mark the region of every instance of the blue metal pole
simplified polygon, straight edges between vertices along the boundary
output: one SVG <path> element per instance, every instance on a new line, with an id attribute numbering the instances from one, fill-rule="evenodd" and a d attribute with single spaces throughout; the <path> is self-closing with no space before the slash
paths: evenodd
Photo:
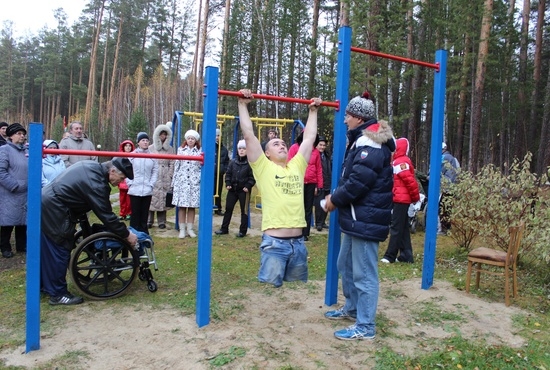
<path id="1" fill-rule="evenodd" d="M 40 243 L 41 221 L 41 186 L 42 164 L 42 145 L 43 125 L 39 123 L 31 123 L 29 129 L 29 149 L 28 174 L 27 223 L 27 274 L 26 278 L 27 282 L 26 291 L 26 353 L 40 348 Z"/>
<path id="2" fill-rule="evenodd" d="M 331 190 L 336 188 L 339 180 L 346 147 L 346 126 L 344 125 L 345 109 L 348 102 L 350 79 L 351 47 L 352 28 L 348 26 L 344 26 L 339 29 L 338 58 L 336 89 L 336 99 L 340 104 L 340 109 L 335 114 L 332 167 Z M 337 260 L 340 248 L 341 239 L 340 230 L 338 224 L 338 210 L 331 212 L 329 228 L 326 277 L 325 304 L 330 306 L 337 303 L 338 283 L 338 279 Z"/>
<path id="3" fill-rule="evenodd" d="M 210 210 L 213 208 L 213 198 L 209 192 L 214 188 L 214 159 L 217 122 L 218 78 L 218 68 L 210 66 L 206 67 L 205 82 L 205 87 L 204 110 L 202 130 L 202 145 L 204 156 L 204 163 L 201 175 L 201 188 L 205 191 L 200 200 L 200 209 L 203 211 L 199 218 L 198 262 L 197 285 L 196 312 L 196 321 L 199 327 L 203 327 L 209 323 L 210 299 L 211 270 L 212 260 L 212 218 Z"/>
<path id="4" fill-rule="evenodd" d="M 434 96 L 431 147 L 430 160 L 430 177 L 428 193 L 428 201 L 424 253 L 422 283 L 421 289 L 429 289 L 433 284 L 435 262 L 437 231 L 437 222 L 440 187 L 440 177 L 442 157 L 442 148 L 446 86 L 447 50 L 438 50 L 436 53 L 436 63 L 439 63 L 440 67 L 439 71 L 435 73 L 434 84 Z"/>

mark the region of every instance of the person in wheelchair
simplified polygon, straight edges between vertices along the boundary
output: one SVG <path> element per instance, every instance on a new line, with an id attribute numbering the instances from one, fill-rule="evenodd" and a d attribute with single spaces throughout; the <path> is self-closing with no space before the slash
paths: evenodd
<path id="1" fill-rule="evenodd" d="M 114 158 L 110 162 L 100 163 L 89 160 L 81 161 L 74 164 L 57 177 L 47 186 L 42 189 L 41 250 L 41 290 L 50 296 L 49 305 L 71 305 L 83 303 L 83 298 L 71 294 L 67 288 L 66 275 L 74 242 L 78 216 L 91 211 L 96 215 L 109 231 L 127 240 L 131 246 L 135 246 L 137 242 L 137 236 L 128 230 L 125 224 L 118 220 L 117 215 L 113 212 L 110 200 L 110 185 L 115 187 L 127 178 L 133 179 L 133 168 L 131 162 L 126 158 Z"/>

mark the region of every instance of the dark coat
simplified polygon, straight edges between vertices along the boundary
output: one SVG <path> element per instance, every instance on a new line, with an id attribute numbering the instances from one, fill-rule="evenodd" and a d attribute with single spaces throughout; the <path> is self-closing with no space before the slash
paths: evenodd
<path id="1" fill-rule="evenodd" d="M 229 191 L 241 192 L 245 186 L 250 192 L 252 187 L 255 185 L 255 181 L 252 170 L 249 164 L 246 156 L 244 157 L 239 157 L 236 159 L 232 160 L 229 164 L 227 172 L 225 176 L 225 180 L 226 186 L 230 186 L 232 187 Z"/>
<path id="2" fill-rule="evenodd" d="M 378 123 L 373 119 L 352 130 L 348 131 L 349 144 L 346 150 L 342 174 L 338 186 L 330 199 L 339 210 L 339 224 L 342 232 L 352 236 L 374 241 L 384 241 L 387 237 L 391 220 L 392 201 L 393 173 L 391 163 L 391 153 L 396 149 L 391 128 L 384 122 Z"/>
<path id="3" fill-rule="evenodd" d="M 216 143 L 215 150 L 215 173 L 217 173 L 218 159 L 218 150 L 220 153 L 220 175 L 222 175 L 226 173 L 228 164 L 229 164 L 229 156 L 228 151 L 225 146 L 222 144 L 220 149 L 218 143 Z"/>
<path id="4" fill-rule="evenodd" d="M 0 198 L 2 202 L 0 209 L 0 226 L 15 226 L 26 225 L 27 221 L 27 203 L 28 165 L 27 148 L 8 141 L 8 143 L 0 148 Z"/>
<path id="5" fill-rule="evenodd" d="M 108 231 L 112 232 L 123 238 L 128 237 L 129 232 L 126 226 L 113 212 L 110 200 L 110 194 L 111 188 L 108 180 L 109 176 L 107 166 L 90 160 L 84 160 L 74 164 L 58 176 L 48 185 L 42 189 L 42 232 L 57 244 L 68 249 L 73 249 L 74 237 L 76 230 L 77 217 L 87 212 L 92 211 L 106 227 Z"/>
<path id="6" fill-rule="evenodd" d="M 323 189 L 329 191 L 330 191 L 331 184 L 332 168 L 332 163 L 331 159 L 328 155 L 328 154 L 325 149 L 325 152 L 321 153 L 321 163 L 323 178 Z"/>

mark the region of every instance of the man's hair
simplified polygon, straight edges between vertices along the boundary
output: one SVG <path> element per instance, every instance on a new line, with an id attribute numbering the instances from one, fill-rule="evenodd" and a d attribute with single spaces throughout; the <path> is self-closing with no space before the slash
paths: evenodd
<path id="1" fill-rule="evenodd" d="M 82 123 L 79 121 L 74 121 L 70 123 L 68 128 L 70 132 L 71 130 L 72 132 L 73 126 L 74 124 L 78 124 L 82 126 Z"/>

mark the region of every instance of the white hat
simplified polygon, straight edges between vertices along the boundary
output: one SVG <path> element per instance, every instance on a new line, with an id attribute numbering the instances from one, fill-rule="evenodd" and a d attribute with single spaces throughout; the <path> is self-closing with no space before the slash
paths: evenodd
<path id="1" fill-rule="evenodd" d="M 216 130 L 216 136 L 220 136 L 221 135 L 221 131 L 218 127 Z"/>
<path id="2" fill-rule="evenodd" d="M 447 145 L 444 141 L 442 144 L 442 150 L 443 150 L 447 149 Z"/>
<path id="3" fill-rule="evenodd" d="M 200 140 L 200 136 L 198 132 L 194 130 L 191 129 L 186 132 L 184 136 L 186 140 L 189 137 L 193 137 L 198 141 Z"/>
<path id="4" fill-rule="evenodd" d="M 246 144 L 245 140 L 240 140 L 237 145 L 238 150 L 239 149 L 243 148 L 246 149 Z"/>

